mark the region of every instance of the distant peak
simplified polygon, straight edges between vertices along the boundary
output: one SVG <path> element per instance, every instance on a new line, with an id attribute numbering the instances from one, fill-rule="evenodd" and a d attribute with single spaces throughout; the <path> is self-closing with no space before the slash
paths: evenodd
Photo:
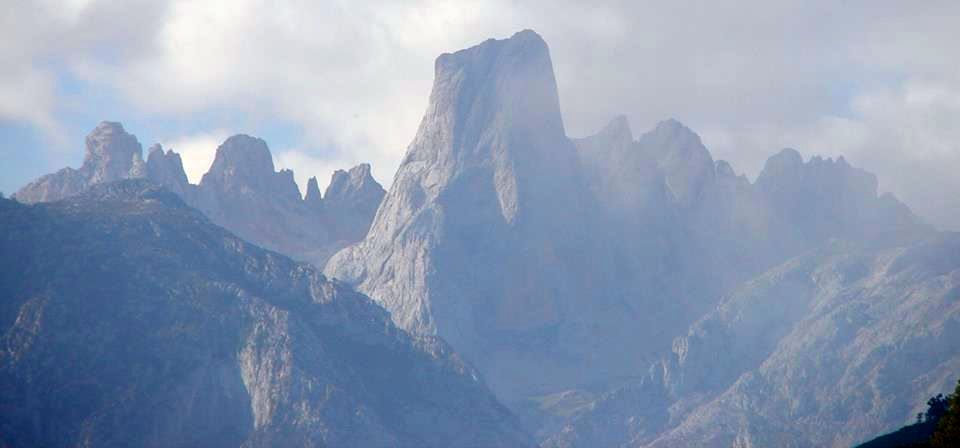
<path id="1" fill-rule="evenodd" d="M 627 117 L 624 115 L 616 115 L 600 132 L 600 134 L 608 136 L 614 136 L 621 137 L 625 136 L 630 140 L 632 140 L 632 132 Z"/>
<path id="2" fill-rule="evenodd" d="M 370 164 L 366 163 L 362 163 L 354 167 L 349 170 L 349 176 L 352 178 L 358 178 L 366 180 L 368 178 L 372 180 L 371 169 Z"/>
<path id="3" fill-rule="evenodd" d="M 245 134 L 237 134 L 228 138 L 217 149 L 214 161 L 210 169 L 210 173 L 219 173 L 232 167 L 242 173 L 252 175 L 269 175 L 274 173 L 274 166 L 271 153 L 265 141 Z"/>
<path id="4" fill-rule="evenodd" d="M 513 34 L 508 40 L 522 41 L 534 43 L 540 45 L 546 46 L 546 43 L 542 37 L 538 33 L 531 29 L 524 29 Z"/>
<path id="5" fill-rule="evenodd" d="M 86 137 L 86 150 L 83 165 L 81 169 L 88 177 L 90 183 L 108 182 L 129 177 L 132 171 L 138 176 L 142 159 L 142 147 L 134 135 L 127 133 L 119 122 L 101 121 Z"/>
<path id="6" fill-rule="evenodd" d="M 678 149 L 685 153 L 695 149 L 697 152 L 704 153 L 709 156 L 709 151 L 704 147 L 699 135 L 676 119 L 671 118 L 659 122 L 652 130 L 642 135 L 640 139 L 646 142 L 656 148 L 655 153 L 659 153 L 658 158 L 669 155 L 671 149 L 676 150 Z M 713 164 L 712 157 L 710 159 L 711 166 Z"/>
<path id="7" fill-rule="evenodd" d="M 735 172 L 729 162 L 722 160 L 717 160 L 715 163 L 716 171 L 717 175 L 723 177 L 736 177 Z"/>
<path id="8" fill-rule="evenodd" d="M 148 148 L 148 158 L 154 154 L 155 153 L 157 153 L 164 154 L 163 148 L 161 144 L 157 143 L 155 143 Z"/>
<path id="9" fill-rule="evenodd" d="M 360 194 L 369 194 L 375 196 L 382 196 L 384 191 L 382 187 L 371 175 L 371 168 L 369 164 L 365 163 L 353 167 L 348 172 L 341 169 L 336 170 L 331 177 L 331 181 L 326 190 L 323 196 L 327 201 L 341 201 Z"/>
<path id="10" fill-rule="evenodd" d="M 655 128 L 655 132 L 670 132 L 674 133 L 679 132 L 692 133 L 694 132 L 685 125 L 679 121 L 673 118 L 668 118 L 668 119 L 661 121 L 657 124 Z"/>
<path id="11" fill-rule="evenodd" d="M 776 154 L 768 158 L 765 164 L 764 171 L 769 167 L 772 169 L 800 166 L 804 163 L 802 155 L 796 150 L 792 148 L 784 148 Z"/>
<path id="12" fill-rule="evenodd" d="M 94 129 L 91 134 L 112 134 L 110 133 L 127 134 L 123 126 L 120 122 L 110 121 L 101 121 Z"/>
<path id="13" fill-rule="evenodd" d="M 312 204 L 316 204 L 320 202 L 322 198 L 317 179 L 315 176 L 308 178 L 308 180 L 305 197 L 304 198 L 305 202 Z"/>

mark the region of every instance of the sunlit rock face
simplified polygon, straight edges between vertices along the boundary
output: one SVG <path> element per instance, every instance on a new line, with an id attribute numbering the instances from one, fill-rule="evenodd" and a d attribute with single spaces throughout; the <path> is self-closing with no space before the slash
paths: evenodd
<path id="1" fill-rule="evenodd" d="M 478 373 L 437 338 L 409 335 L 395 327 L 382 307 L 346 286 L 328 280 L 314 268 L 246 242 L 214 224 L 175 195 L 143 180 L 100 184 L 64 201 L 30 206 L 0 198 L 0 357 L 0 433 L 4 446 L 205 447 L 350 446 L 374 447 L 529 446 L 533 445 L 512 416 L 485 387 Z"/>
<path id="2" fill-rule="evenodd" d="M 327 273 L 350 282 L 385 305 L 400 326 L 416 333 L 441 335 L 478 364 L 496 388 L 509 396 L 582 376 L 591 365 L 573 365 L 562 358 L 583 359 L 596 351 L 597 338 L 588 332 L 587 322 L 612 309 L 602 295 L 591 292 L 606 260 L 599 255 L 604 246 L 596 241 L 592 199 L 582 177 L 575 147 L 565 136 L 549 52 L 541 37 L 529 30 L 505 40 L 489 40 L 473 48 L 439 56 L 429 105 L 421 125 L 378 212 L 366 240 L 337 254 L 327 265 Z"/>

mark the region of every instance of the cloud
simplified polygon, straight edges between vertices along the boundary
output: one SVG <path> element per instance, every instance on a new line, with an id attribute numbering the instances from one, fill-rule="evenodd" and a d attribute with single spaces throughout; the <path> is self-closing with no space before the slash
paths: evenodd
<path id="1" fill-rule="evenodd" d="M 259 0 L 163 1 L 120 2 L 91 0 L 58 7 L 52 2 L 17 2 L 1 16 L 7 42 L 0 44 L 0 55 L 12 62 L 0 90 L 0 119 L 24 120 L 44 129 L 56 129 L 59 118 L 58 80 L 64 72 L 91 85 L 114 93 L 126 108 L 163 120 L 183 122 L 215 111 L 232 110 L 234 122 L 216 122 L 211 128 L 250 129 L 261 123 L 281 122 L 295 125 L 303 134 L 274 152 L 278 161 L 294 169 L 299 179 L 363 161 L 372 162 L 376 178 L 388 184 L 425 110 L 436 56 L 526 28 L 536 29 L 551 45 L 567 131 L 575 137 L 593 132 L 616 114 L 628 114 L 637 134 L 668 117 L 676 117 L 701 133 L 713 152 L 753 176 L 770 153 L 789 145 L 806 154 L 839 155 L 878 173 L 882 183 L 939 224 L 960 229 L 960 217 L 935 212 L 938 208 L 960 209 L 960 199 L 948 201 L 932 192 L 954 187 L 951 176 L 931 175 L 928 167 L 957 166 L 956 132 L 960 72 L 951 56 L 960 37 L 960 2 L 936 1 L 908 4 L 894 0 L 834 2 L 744 0 L 735 9 L 719 2 L 600 1 L 382 1 L 268 2 Z"/>
<path id="2" fill-rule="evenodd" d="M 220 129 L 211 131 L 175 137 L 161 143 L 165 150 L 172 150 L 180 154 L 188 179 L 192 184 L 197 184 L 209 169 L 215 157 L 216 149 L 232 134 L 225 130 Z"/>

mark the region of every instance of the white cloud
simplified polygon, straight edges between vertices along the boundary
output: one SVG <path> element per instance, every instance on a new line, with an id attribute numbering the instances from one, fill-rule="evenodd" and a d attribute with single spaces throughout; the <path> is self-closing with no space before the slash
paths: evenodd
<path id="1" fill-rule="evenodd" d="M 215 157 L 216 150 L 223 141 L 231 134 L 227 131 L 221 129 L 206 132 L 174 137 L 161 143 L 165 150 L 172 150 L 180 154 L 188 179 L 192 184 L 197 184 L 209 169 Z"/>
<path id="2" fill-rule="evenodd" d="M 895 1 L 812 2 L 744 0 L 735 9 L 719 2 L 601 1 L 433 1 L 344 0 L 275 2 L 244 0 L 114 2 L 99 0 L 59 9 L 45 3 L 17 2 L 0 16 L 5 32 L 0 54 L 20 69 L 3 71 L 19 89 L 0 89 L 0 120 L 12 117 L 48 127 L 58 119 L 54 70 L 34 61 L 56 61 L 73 75 L 110 90 L 141 112 L 180 119 L 211 110 L 231 110 L 247 121 L 230 127 L 249 129 L 251 122 L 283 121 L 304 129 L 296 149 L 275 151 L 277 160 L 295 169 L 299 180 L 316 173 L 323 180 L 331 168 L 371 161 L 378 180 L 388 185 L 425 109 L 436 55 L 530 27 L 540 32 L 551 46 L 568 133 L 578 136 L 594 131 L 616 114 L 628 114 L 637 133 L 668 117 L 676 117 L 701 133 L 713 151 L 753 175 L 769 153 L 789 145 L 807 154 L 844 155 L 877 173 L 884 184 L 922 211 L 944 202 L 911 192 L 912 178 L 928 172 L 905 171 L 903 167 L 955 164 L 960 72 L 951 55 L 960 36 L 960 2 L 936 1 L 911 4 Z M 960 198 L 950 206 L 960 210 Z"/>

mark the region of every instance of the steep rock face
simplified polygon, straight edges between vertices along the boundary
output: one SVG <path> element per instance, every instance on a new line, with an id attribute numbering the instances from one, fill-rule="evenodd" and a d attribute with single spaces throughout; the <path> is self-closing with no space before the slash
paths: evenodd
<path id="1" fill-rule="evenodd" d="M 99 185 L 66 201 L 31 206 L 0 200 L 0 355 L 0 441 L 5 446 L 143 446 L 147 447 L 234 446 L 369 446 L 373 447 L 530 446 L 530 442 L 512 418 L 478 379 L 478 374 L 437 338 L 409 336 L 392 325 L 387 314 L 366 297 L 327 279 L 311 267 L 252 245 L 215 226 L 173 194 L 139 180 Z"/>
<path id="2" fill-rule="evenodd" d="M 369 164 L 361 164 L 347 171 L 339 170 L 335 171 L 323 197 L 325 210 L 329 214 L 337 217 L 337 237 L 342 240 L 352 242 L 359 241 L 367 234 L 369 227 L 386 192 L 383 188 L 371 175 L 371 168 Z"/>
<path id="3" fill-rule="evenodd" d="M 574 369 L 590 369 L 557 361 L 568 353 L 583 351 L 594 342 L 589 334 L 576 341 L 585 327 L 575 323 L 588 314 L 588 287 L 582 278 L 601 268 L 590 265 L 593 246 L 585 211 L 589 196 L 582 180 L 575 148 L 565 136 L 553 72 L 546 43 L 532 31 L 523 31 L 506 40 L 493 40 L 437 59 L 435 80 L 427 112 L 364 241 L 335 255 L 326 266 L 328 274 L 348 281 L 384 304 L 401 327 L 420 334 L 440 334 L 479 366 L 497 390 L 508 395 L 554 383 Z M 537 364 L 552 366 L 542 375 L 530 376 Z M 599 304 L 596 312 L 608 312 Z"/>
<path id="4" fill-rule="evenodd" d="M 145 176 L 145 166 L 142 159 L 142 149 L 135 136 L 127 133 L 120 123 L 103 121 L 86 138 L 86 147 L 83 165 L 79 169 L 65 168 L 55 173 L 44 176 L 20 189 L 13 197 L 22 203 L 33 203 L 59 200 L 79 193 L 91 185 L 130 178 L 140 178 Z"/>
<path id="5" fill-rule="evenodd" d="M 792 260 L 741 286 L 716 309 L 694 324 L 685 336 L 676 339 L 671 354 L 651 367 L 645 379 L 608 393 L 574 418 L 545 445 L 550 446 L 695 446 L 712 447 L 741 446 L 848 446 L 911 420 L 918 402 L 953 385 L 960 363 L 960 303 L 955 299 L 960 286 L 960 236 L 950 233 L 906 246 L 884 249 L 859 248 L 842 242 Z"/>

